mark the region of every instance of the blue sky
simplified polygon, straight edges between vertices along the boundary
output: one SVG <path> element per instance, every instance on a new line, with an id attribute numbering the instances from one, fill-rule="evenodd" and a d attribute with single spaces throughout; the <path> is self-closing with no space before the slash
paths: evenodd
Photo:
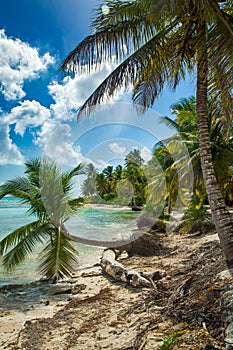
<path id="1" fill-rule="evenodd" d="M 128 152 L 136 147 L 142 150 L 142 154 L 145 159 L 149 158 L 151 150 L 155 141 L 167 136 L 169 131 L 160 125 L 158 115 L 170 115 L 169 106 L 183 97 L 188 97 L 194 93 L 194 84 L 191 77 L 186 83 L 180 85 L 175 93 L 165 90 L 154 106 L 145 116 L 138 116 L 130 103 L 130 93 L 121 92 L 117 95 L 114 103 L 104 107 L 88 119 L 82 119 L 78 124 L 76 118 L 77 110 L 93 90 L 113 69 L 113 64 L 106 64 L 99 71 L 87 76 L 83 74 L 72 79 L 63 78 L 62 74 L 56 76 L 56 71 L 64 58 L 84 37 L 90 34 L 90 20 L 93 16 L 95 7 L 100 3 L 96 0 L 10 0 L 1 2 L 0 25 L 0 114 L 1 121 L 0 134 L 0 184 L 7 180 L 23 173 L 25 160 L 38 156 L 46 155 L 69 166 L 73 166 L 82 161 L 91 161 L 100 168 L 110 164 L 114 164 L 123 159 Z"/>

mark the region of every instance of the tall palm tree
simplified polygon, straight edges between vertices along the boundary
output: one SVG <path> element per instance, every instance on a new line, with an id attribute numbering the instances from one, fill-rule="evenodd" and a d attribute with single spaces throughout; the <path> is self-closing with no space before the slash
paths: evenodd
<path id="1" fill-rule="evenodd" d="M 98 192 L 101 195 L 99 196 L 103 196 L 108 193 L 108 184 L 105 176 L 103 172 L 102 172 L 96 175 L 96 188 Z"/>
<path id="2" fill-rule="evenodd" d="M 118 66 L 103 82 L 88 99 L 80 109 L 80 113 L 88 113 L 106 98 L 111 97 L 119 88 L 133 86 L 133 102 L 139 105 L 139 109 L 143 111 L 152 106 L 155 99 L 167 84 L 175 89 L 181 79 L 185 78 L 186 72 L 196 71 L 196 93 L 198 130 L 202 170 L 212 215 L 226 259 L 228 266 L 233 268 L 233 219 L 226 207 L 223 197 L 219 189 L 214 170 L 208 132 L 208 93 L 214 93 L 216 100 L 221 102 L 225 112 L 225 119 L 228 124 L 232 111 L 233 55 L 233 22 L 232 15 L 233 11 L 232 0 L 221 1 L 213 0 L 152 0 L 116 1 L 106 0 L 105 4 L 109 10 L 107 15 L 100 6 L 93 24 L 95 33 L 84 39 L 65 59 L 60 69 L 70 74 L 80 71 L 90 72 L 94 68 L 98 68 L 104 62 L 113 59 L 119 62 Z"/>
<path id="3" fill-rule="evenodd" d="M 14 180 L 10 180 L 0 186 L 0 199 L 5 196 L 9 195 L 19 198 L 21 202 L 28 205 L 28 214 L 35 216 L 35 220 L 15 230 L 2 239 L 0 243 L 0 256 L 2 256 L 3 265 L 9 272 L 25 260 L 26 256 L 32 252 L 38 243 L 43 246 L 40 256 L 41 262 L 39 268 L 40 272 L 48 279 L 55 281 L 66 276 L 70 276 L 77 261 L 76 256 L 77 251 L 73 244 L 65 227 L 65 223 L 70 216 L 74 215 L 83 202 L 83 198 L 71 198 L 72 183 L 72 179 L 82 172 L 80 164 L 70 172 L 61 172 L 55 163 L 49 162 L 42 162 L 38 158 L 26 163 L 25 177 L 18 177 Z"/>
<path id="4" fill-rule="evenodd" d="M 122 175 L 123 169 L 122 165 L 117 165 L 114 171 L 114 175 L 113 173 L 115 181 L 116 182 L 122 179 Z"/>
<path id="5" fill-rule="evenodd" d="M 106 179 L 111 183 L 112 182 L 114 177 L 113 170 L 113 166 L 108 165 L 105 169 L 104 167 L 103 174 L 104 174 Z"/>
<path id="6" fill-rule="evenodd" d="M 93 164 L 91 163 L 90 163 L 86 166 L 85 171 L 85 173 L 87 176 L 82 185 L 82 192 L 83 196 L 90 196 L 95 194 L 96 192 L 96 178 L 97 172 Z"/>
<path id="7" fill-rule="evenodd" d="M 229 140 L 228 135 L 225 131 L 225 126 L 222 122 L 222 115 L 218 112 L 218 117 L 217 119 L 214 110 L 215 106 L 211 98 L 208 105 L 208 122 L 209 138 L 215 173 L 217 178 L 220 189 L 225 199 L 231 200 L 232 196 L 233 162 L 233 149 L 232 144 Z M 175 130 L 180 135 L 188 150 L 191 158 L 186 161 L 191 161 L 194 174 L 194 190 L 203 186 L 204 182 L 201 167 L 200 152 L 198 136 L 196 112 L 196 100 L 193 96 L 189 98 L 182 99 L 177 103 L 173 104 L 171 107 L 172 114 L 175 115 L 175 120 L 168 117 L 163 117 L 162 121 Z M 161 152 L 166 152 L 166 148 L 159 151 Z"/>

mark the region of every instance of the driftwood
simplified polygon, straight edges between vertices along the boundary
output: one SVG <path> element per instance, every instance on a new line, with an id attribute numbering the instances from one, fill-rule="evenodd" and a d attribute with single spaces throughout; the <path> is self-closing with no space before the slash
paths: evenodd
<path id="1" fill-rule="evenodd" d="M 154 280 L 162 279 L 163 275 L 160 271 L 152 272 L 140 272 L 136 270 L 132 269 L 128 269 L 116 260 L 116 255 L 115 251 L 111 249 L 106 249 L 103 253 L 100 264 L 103 270 L 109 275 L 113 277 L 116 281 L 120 281 L 128 283 L 135 287 L 142 286 L 151 287 L 155 288 Z"/>

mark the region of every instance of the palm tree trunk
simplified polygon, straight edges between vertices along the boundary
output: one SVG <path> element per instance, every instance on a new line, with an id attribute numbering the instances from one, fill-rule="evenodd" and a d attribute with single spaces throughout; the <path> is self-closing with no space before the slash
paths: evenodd
<path id="1" fill-rule="evenodd" d="M 208 121 L 207 117 L 208 113 L 207 106 L 208 99 L 207 90 L 207 55 L 205 49 L 199 55 L 197 66 L 197 81 L 196 104 L 199 139 L 200 153 L 203 176 L 205 182 L 206 190 L 211 211 L 213 220 L 219 237 L 221 246 L 226 258 L 226 262 L 229 268 L 233 269 L 233 218 L 227 208 L 225 202 L 218 185 L 214 169 L 209 138 L 208 125 Z"/>

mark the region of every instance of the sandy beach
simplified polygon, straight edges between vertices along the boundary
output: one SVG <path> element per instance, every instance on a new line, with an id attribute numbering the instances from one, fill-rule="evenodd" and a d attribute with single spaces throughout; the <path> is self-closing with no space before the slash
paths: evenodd
<path id="1" fill-rule="evenodd" d="M 3 306 L 0 315 L 0 348 L 12 350 L 21 349 L 29 350 L 104 349 L 120 350 L 133 349 L 159 349 L 165 336 L 169 336 L 175 332 L 179 332 L 179 338 L 174 344 L 174 349 L 203 349 L 206 344 L 213 344 L 222 350 L 222 337 L 221 324 L 216 322 L 221 314 L 220 296 L 225 287 L 225 283 L 233 283 L 232 279 L 224 272 L 226 268 L 216 234 L 211 234 L 198 238 L 186 238 L 176 234 L 162 239 L 164 248 L 158 255 L 151 257 L 143 257 L 135 256 L 130 258 L 122 257 L 121 262 L 127 267 L 131 267 L 140 271 L 151 271 L 158 270 L 164 273 L 164 277 L 156 283 L 156 288 L 135 288 L 125 283 L 117 282 L 102 272 L 100 265 L 87 269 L 68 281 L 51 285 L 49 294 L 46 285 L 40 290 L 38 301 L 32 304 L 20 302 L 14 303 L 11 309 Z M 28 285 L 22 291 L 12 290 L 15 299 L 26 298 L 28 291 Z M 215 315 L 215 319 L 208 321 L 207 312 Z M 6 299 L 10 292 L 5 291 Z"/>

